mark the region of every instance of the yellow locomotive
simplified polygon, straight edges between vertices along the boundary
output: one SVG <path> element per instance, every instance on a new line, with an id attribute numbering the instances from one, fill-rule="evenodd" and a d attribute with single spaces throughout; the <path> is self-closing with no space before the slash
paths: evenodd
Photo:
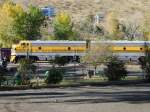
<path id="1" fill-rule="evenodd" d="M 37 61 L 40 60 L 51 60 L 58 56 L 58 57 L 62 57 L 63 56 L 68 58 L 68 60 L 72 60 L 73 57 L 76 57 L 76 59 L 79 59 L 79 57 L 85 55 L 86 47 L 86 41 L 20 41 L 20 43 L 12 46 L 11 57 L 11 62 L 16 62 L 21 59 L 26 57 L 27 56 L 33 60 Z"/>
<path id="2" fill-rule="evenodd" d="M 145 41 L 92 41 L 89 43 L 88 43 L 85 41 L 56 41 L 58 40 L 52 41 L 42 41 L 38 40 L 40 41 L 20 41 L 20 43 L 12 46 L 11 57 L 11 62 L 16 62 L 21 59 L 27 57 L 27 56 L 33 60 L 37 61 L 40 60 L 51 60 L 58 56 L 59 57 L 63 57 L 61 56 L 68 58 L 68 60 L 72 60 L 75 57 L 76 60 L 79 60 L 81 56 L 84 56 L 89 46 L 93 45 L 93 44 L 97 43 L 101 44 L 101 43 L 105 44 L 109 44 L 111 45 L 111 49 L 114 55 L 116 55 L 122 60 L 127 60 L 134 61 L 138 60 L 142 57 L 144 56 L 144 49 Z M 149 45 L 150 43 L 148 40 L 147 44 Z"/>

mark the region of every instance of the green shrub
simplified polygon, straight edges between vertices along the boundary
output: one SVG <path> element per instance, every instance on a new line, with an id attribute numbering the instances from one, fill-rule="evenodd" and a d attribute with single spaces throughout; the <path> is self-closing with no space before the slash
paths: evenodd
<path id="1" fill-rule="evenodd" d="M 119 61 L 117 57 L 111 57 L 108 63 L 107 64 L 107 68 L 104 69 L 104 73 L 108 79 L 109 81 L 118 80 L 122 80 L 120 79 L 125 78 L 126 75 L 127 77 L 127 72 L 124 64 L 120 59 Z"/>
<path id="2" fill-rule="evenodd" d="M 20 73 L 18 72 L 16 72 L 14 76 L 15 84 L 17 85 L 21 85 L 22 83 L 22 78 Z"/>
<path id="3" fill-rule="evenodd" d="M 64 70 L 55 68 L 56 67 L 54 67 L 50 69 L 48 73 L 48 77 L 47 75 L 45 82 L 46 81 L 47 84 L 55 84 L 60 83 L 63 79 Z"/>

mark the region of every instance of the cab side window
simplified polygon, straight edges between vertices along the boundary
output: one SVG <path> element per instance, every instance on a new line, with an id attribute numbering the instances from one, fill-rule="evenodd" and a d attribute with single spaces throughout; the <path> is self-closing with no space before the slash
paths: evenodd
<path id="1" fill-rule="evenodd" d="M 29 43 L 21 43 L 21 46 L 24 47 L 28 47 L 29 45 Z"/>

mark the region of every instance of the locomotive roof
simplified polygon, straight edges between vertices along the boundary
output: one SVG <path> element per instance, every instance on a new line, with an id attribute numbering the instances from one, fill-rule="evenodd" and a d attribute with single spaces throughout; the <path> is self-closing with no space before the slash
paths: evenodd
<path id="1" fill-rule="evenodd" d="M 123 43 L 121 44 L 126 43 L 127 43 L 131 44 L 129 43 L 134 44 L 140 44 L 149 43 L 150 45 L 150 41 L 140 41 L 136 40 L 138 41 L 134 41 L 122 40 L 117 40 L 119 41 L 115 40 L 109 40 L 107 41 L 99 41 L 101 43 L 117 43 L 115 44 L 119 43 Z M 92 41 L 92 43 L 97 43 L 98 41 Z"/>
<path id="2" fill-rule="evenodd" d="M 37 40 L 33 41 L 20 41 L 23 42 L 29 42 L 33 44 L 84 44 L 87 42 L 85 41 L 76 41 L 62 40 L 54 40 L 46 41 Z M 98 40 L 96 41 L 91 41 L 91 43 L 103 43 L 118 44 L 146 44 L 144 43 L 150 44 L 150 41 L 132 41 L 122 40 L 116 41 L 118 40 L 114 40 L 102 41 Z"/>
<path id="3" fill-rule="evenodd" d="M 42 44 L 50 44 L 48 43 L 57 44 L 66 44 L 71 43 L 69 44 L 73 43 L 71 44 L 78 44 L 76 43 L 81 44 L 85 44 L 87 42 L 85 41 L 70 41 L 66 40 L 66 41 L 61 40 L 57 40 L 45 41 L 38 40 L 36 41 L 28 41 L 31 42 L 33 44 L 39 44 L 37 43 Z"/>
<path id="4" fill-rule="evenodd" d="M 103 45 L 103 43 L 105 44 L 109 44 L 123 46 L 127 46 L 125 45 L 130 46 L 134 46 L 132 45 L 137 46 L 144 46 L 146 42 L 147 45 L 150 45 L 150 41 L 129 41 L 125 40 L 121 41 L 122 40 L 116 41 L 112 41 L 108 40 L 110 41 L 99 41 L 100 44 L 101 42 Z M 93 43 L 98 43 L 98 42 L 98 41 L 93 41 L 90 43 L 95 44 Z"/>

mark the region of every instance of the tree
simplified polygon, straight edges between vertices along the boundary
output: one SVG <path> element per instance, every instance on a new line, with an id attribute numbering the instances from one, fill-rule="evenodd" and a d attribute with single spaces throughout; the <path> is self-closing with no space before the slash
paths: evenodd
<path id="1" fill-rule="evenodd" d="M 31 76 L 31 74 L 35 73 L 36 71 L 36 67 L 32 62 L 30 59 L 23 59 L 21 60 L 20 60 L 18 68 L 18 72 L 21 76 L 22 82 L 22 84 L 27 84 L 27 83 L 29 80 Z"/>
<path id="2" fill-rule="evenodd" d="M 120 24 L 118 19 L 117 18 L 116 12 L 115 11 L 111 11 L 106 15 L 105 22 L 105 27 L 106 35 L 110 35 L 108 36 L 111 37 L 113 39 L 122 39 L 123 37 L 123 32 L 120 31 Z"/>
<path id="3" fill-rule="evenodd" d="M 80 33 L 80 37 L 83 39 L 92 39 L 98 37 L 99 35 L 103 35 L 103 28 L 100 26 L 99 26 L 95 23 L 94 16 L 95 15 L 91 14 L 89 15 L 81 22 L 75 25 L 75 27 L 78 31 Z"/>
<path id="4" fill-rule="evenodd" d="M 73 23 L 72 23 L 70 15 L 64 12 L 62 12 L 58 14 L 55 18 L 53 23 L 54 31 L 55 39 L 58 40 L 74 40 L 75 39 L 75 35 L 76 35 L 74 31 L 73 33 Z"/>
<path id="5" fill-rule="evenodd" d="M 88 33 L 93 34 L 94 32 L 94 15 L 90 14 L 92 15 L 88 15 L 86 19 L 81 23 L 80 30 Z"/>
<path id="6" fill-rule="evenodd" d="M 94 66 L 95 71 L 96 73 L 97 66 L 102 64 L 106 62 L 107 62 L 107 61 L 112 54 L 110 50 L 110 45 L 107 45 L 107 43 L 94 43 L 87 52 L 85 56 L 81 58 L 82 63 L 86 63 L 90 65 Z"/>
<path id="7" fill-rule="evenodd" d="M 53 67 L 53 68 L 50 69 L 48 73 L 48 76 L 46 78 L 46 80 L 45 80 L 47 84 L 55 84 L 60 83 L 63 79 L 64 70 Z"/>
<path id="8" fill-rule="evenodd" d="M 146 74 L 145 77 L 149 82 L 150 80 L 150 52 L 149 43 L 146 42 L 150 40 L 150 20 L 149 22 L 150 18 L 150 14 L 149 13 L 145 13 L 144 15 L 143 30 L 143 35 L 145 42 L 144 48 L 144 52 L 145 56 L 141 57 L 140 56 L 140 61 L 141 67 L 145 74 Z"/>
<path id="9" fill-rule="evenodd" d="M 40 29 L 43 24 L 44 24 L 45 18 L 43 14 L 39 8 L 32 6 L 30 6 L 28 11 L 22 13 L 16 16 L 14 27 L 14 30 L 17 36 L 18 37 L 24 39 L 31 40 L 35 40 L 40 38 L 41 36 Z"/>
<path id="10" fill-rule="evenodd" d="M 139 25 L 136 23 L 134 23 L 130 22 L 130 23 L 123 25 L 122 26 L 122 32 L 124 32 L 125 36 L 128 40 L 132 40 L 137 39 L 136 34 L 139 34 L 140 25 Z"/>
<path id="11" fill-rule="evenodd" d="M 140 64 L 142 69 L 146 75 L 145 74 L 145 78 L 149 81 L 150 81 L 150 50 L 149 45 L 146 41 L 145 44 L 144 48 L 145 54 L 144 52 L 145 56 L 140 58 Z"/>
<path id="12" fill-rule="evenodd" d="M 14 21 L 17 15 L 18 15 L 23 12 L 23 9 L 20 5 L 16 4 L 12 3 L 14 2 L 7 1 L 9 2 L 5 2 L 0 8 L 0 19 L 1 17 L 0 24 L 0 42 L 2 43 L 3 47 L 10 47 L 12 43 L 13 43 L 19 40 L 21 38 L 17 38 L 17 36 L 16 36 L 13 29 Z"/>
<path id="13" fill-rule="evenodd" d="M 104 69 L 104 73 L 106 76 L 107 78 L 108 76 L 108 80 L 111 81 L 115 80 L 119 80 L 126 77 L 124 76 L 127 76 L 127 72 L 125 66 L 125 64 L 120 60 L 118 60 L 118 58 L 114 56 L 113 57 L 112 56 L 107 64 L 106 63 L 107 68 Z"/>
<path id="14" fill-rule="evenodd" d="M 150 40 L 150 16 L 149 12 L 147 13 L 145 13 L 144 16 L 143 29 L 143 35 L 144 39 L 149 40 Z"/>
<path id="15" fill-rule="evenodd" d="M 8 0 L 8 2 L 5 2 L 0 8 L 0 19 L 1 17 L 0 26 L 0 41 L 3 45 L 5 47 L 11 47 L 12 43 L 15 43 L 19 41 L 20 40 L 25 39 L 29 40 L 36 39 L 40 37 L 40 28 L 44 22 L 45 18 L 40 9 L 32 6 L 30 6 L 28 11 L 24 11 L 24 9 L 19 5 L 12 2 Z"/>

